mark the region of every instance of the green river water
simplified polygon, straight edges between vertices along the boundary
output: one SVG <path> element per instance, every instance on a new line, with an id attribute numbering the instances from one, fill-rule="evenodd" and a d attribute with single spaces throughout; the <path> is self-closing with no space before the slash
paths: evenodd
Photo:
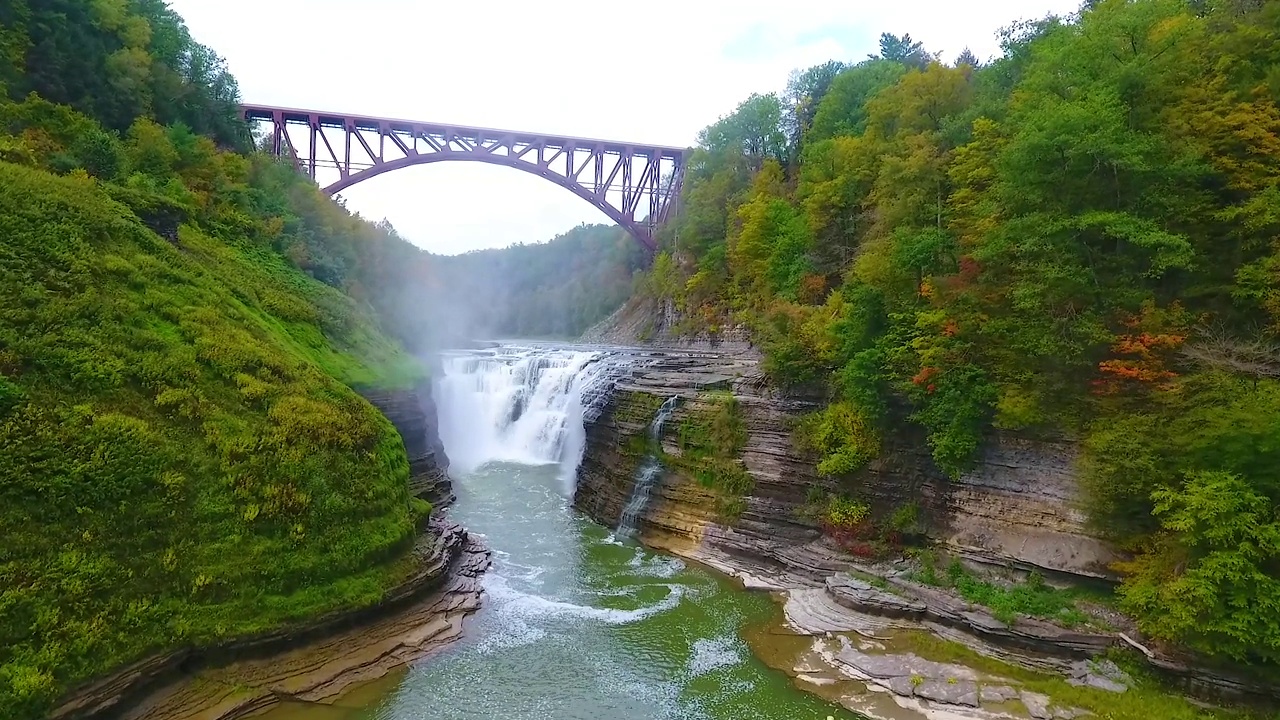
<path id="1" fill-rule="evenodd" d="M 268 720 L 456 720 L 478 718 L 521 720 L 827 720 L 852 720 L 856 716 L 796 688 L 791 679 L 754 659 L 743 638 L 744 629 L 764 626 L 776 610 L 768 595 L 744 591 L 730 579 L 639 547 L 576 513 L 564 496 L 556 465 L 489 464 L 454 479 L 458 502 L 448 513 L 485 540 L 494 552 L 494 566 L 486 578 L 484 608 L 468 622 L 464 638 L 443 653 L 427 658 L 392 678 L 354 692 L 334 707 L 295 705 L 280 707 L 262 717 Z"/>

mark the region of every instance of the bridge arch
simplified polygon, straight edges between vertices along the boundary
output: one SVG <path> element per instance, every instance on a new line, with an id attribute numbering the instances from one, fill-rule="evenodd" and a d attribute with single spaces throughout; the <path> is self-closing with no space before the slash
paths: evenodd
<path id="1" fill-rule="evenodd" d="M 624 143 L 592 139 L 261 106 L 243 106 L 243 117 L 253 124 L 271 124 L 272 153 L 290 159 L 317 182 L 321 173 L 338 176 L 323 188 L 330 196 L 369 178 L 406 167 L 445 161 L 471 161 L 510 167 L 545 178 L 583 198 L 621 226 L 650 252 L 656 249 L 655 231 L 673 214 L 683 184 L 686 151 L 682 148 Z M 305 133 L 306 144 L 295 144 L 291 128 Z"/>

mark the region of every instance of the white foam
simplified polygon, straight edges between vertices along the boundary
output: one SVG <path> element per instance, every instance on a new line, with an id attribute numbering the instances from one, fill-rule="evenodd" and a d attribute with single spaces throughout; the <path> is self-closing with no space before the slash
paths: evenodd
<path id="1" fill-rule="evenodd" d="M 703 675 L 725 667 L 730 667 L 743 662 L 743 650 L 740 644 L 733 638 L 726 636 L 699 639 L 693 645 L 687 668 L 690 675 L 694 677 Z"/>
<path id="2" fill-rule="evenodd" d="M 668 589 L 668 594 L 660 601 L 651 605 L 629 610 L 608 608 L 600 608 L 547 598 L 513 588 L 509 579 L 498 574 L 491 573 L 486 575 L 483 583 L 489 600 L 499 615 L 526 618 L 552 618 L 571 617 L 591 620 L 611 625 L 629 624 L 673 609 L 679 604 L 684 594 L 684 587 L 675 584 L 662 585 Z"/>
<path id="3" fill-rule="evenodd" d="M 541 628 L 535 627 L 519 617 L 507 617 L 500 620 L 501 628 L 485 634 L 475 647 L 478 653 L 483 654 L 525 646 L 539 641 L 546 637 L 547 631 Z"/>
<path id="4" fill-rule="evenodd" d="M 601 361 L 602 353 L 549 348 L 503 347 L 492 351 L 446 355 L 442 358 L 443 374 L 437 378 L 434 393 L 439 421 L 439 433 L 454 472 L 468 474 L 491 462 L 512 462 L 527 465 L 560 465 L 564 492 L 572 494 L 574 477 L 584 448 L 584 395 L 600 394 L 596 385 L 606 382 L 609 371 Z"/>
<path id="5" fill-rule="evenodd" d="M 635 554 L 628 564 L 638 575 L 662 578 L 671 578 L 686 569 L 685 563 L 678 558 L 659 555 L 647 554 L 643 548 L 637 548 Z"/>

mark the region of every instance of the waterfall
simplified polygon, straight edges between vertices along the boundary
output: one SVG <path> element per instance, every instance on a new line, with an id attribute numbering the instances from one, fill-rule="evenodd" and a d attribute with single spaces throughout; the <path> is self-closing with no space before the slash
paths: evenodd
<path id="1" fill-rule="evenodd" d="M 445 354 L 441 359 L 442 374 L 436 378 L 434 390 L 439 420 L 439 432 L 453 471 L 467 474 L 490 462 L 507 462 L 536 465 L 559 464 L 569 494 L 585 445 L 584 417 L 590 420 L 607 395 L 617 368 L 609 353 L 549 347 L 503 346 L 481 351 L 462 351 Z"/>
<path id="2" fill-rule="evenodd" d="M 621 513 L 618 529 L 618 535 L 629 536 L 635 533 L 640 518 L 661 475 L 663 467 L 660 457 L 660 448 L 663 426 L 673 413 L 679 396 L 672 396 L 665 401 L 657 412 L 649 427 L 649 434 L 652 446 L 636 473 L 636 479 L 632 494 Z"/>

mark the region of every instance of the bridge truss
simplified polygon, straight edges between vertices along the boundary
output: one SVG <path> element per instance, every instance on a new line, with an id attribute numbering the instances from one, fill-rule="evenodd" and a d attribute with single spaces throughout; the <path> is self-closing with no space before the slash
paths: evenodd
<path id="1" fill-rule="evenodd" d="M 516 168 L 549 180 L 584 198 L 625 229 L 651 252 L 656 248 L 655 233 L 676 209 L 684 176 L 686 151 L 682 148 L 625 143 L 593 139 L 275 107 L 251 105 L 242 107 L 244 119 L 269 138 L 271 152 L 290 159 L 332 196 L 361 181 L 401 168 L 441 161 L 476 161 Z"/>

